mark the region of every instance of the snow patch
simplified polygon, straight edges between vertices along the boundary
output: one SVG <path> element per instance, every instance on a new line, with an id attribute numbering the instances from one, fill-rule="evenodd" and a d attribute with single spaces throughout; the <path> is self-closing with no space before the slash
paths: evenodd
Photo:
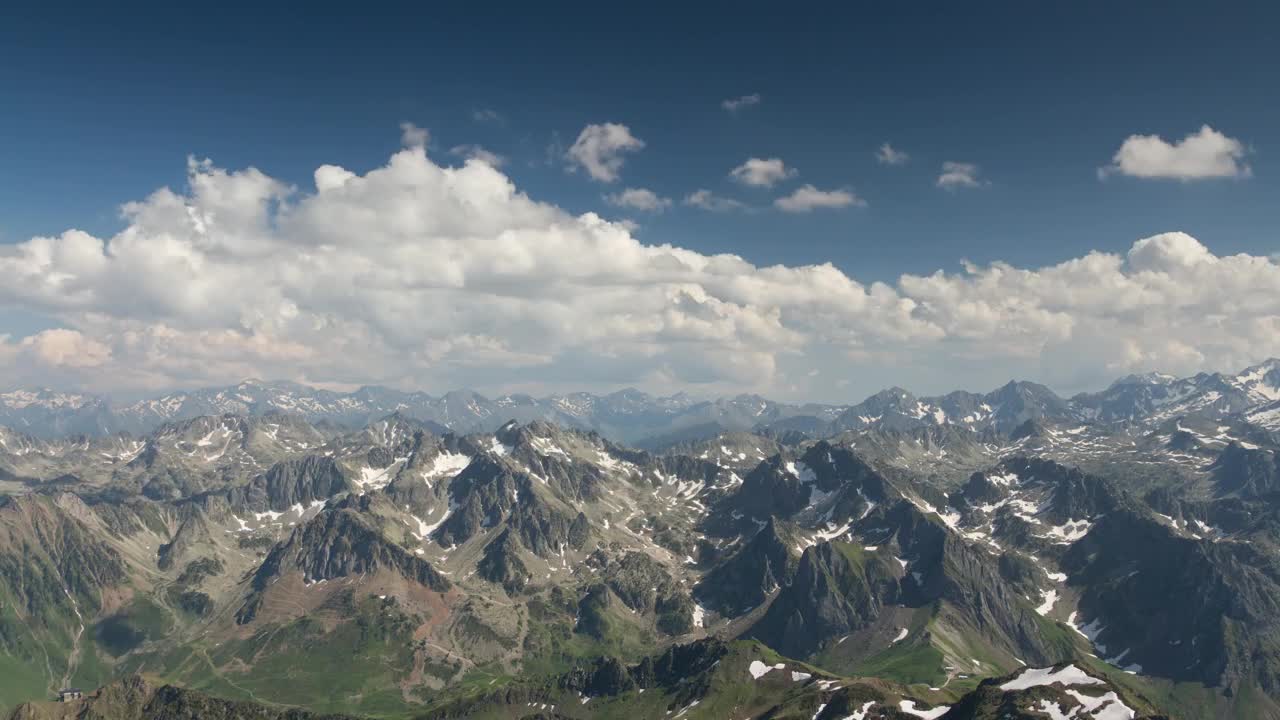
<path id="1" fill-rule="evenodd" d="M 422 476 L 424 480 L 434 479 L 447 476 L 452 477 L 464 470 L 471 463 L 471 457 L 460 453 L 440 452 L 430 463 L 422 468 Z"/>
<path id="2" fill-rule="evenodd" d="M 1018 483 L 1019 479 L 1015 473 L 1005 473 L 1001 474 L 988 474 L 987 479 L 995 484 L 1007 487 Z"/>
<path id="3" fill-rule="evenodd" d="M 1073 611 L 1069 616 L 1066 624 L 1083 637 L 1084 637 L 1100 652 L 1105 653 L 1107 648 L 1097 641 L 1097 640 L 1104 628 L 1097 619 L 1082 625 L 1078 624 L 1076 620 L 1078 613 Z"/>
<path id="4" fill-rule="evenodd" d="M 915 708 L 915 702 L 911 700 L 902 700 L 899 704 L 901 711 L 905 713 L 929 720 L 933 720 L 942 716 L 950 709 L 950 706 L 939 705 L 929 709 L 919 709 Z"/>
<path id="5" fill-rule="evenodd" d="M 1041 713 L 1049 716 L 1050 720 L 1071 720 L 1075 715 L 1075 708 L 1073 708 L 1070 715 L 1064 713 L 1058 703 L 1048 700 L 1041 699 L 1038 707 L 1033 706 L 1029 709 L 1035 710 Z"/>
<path id="6" fill-rule="evenodd" d="M 380 489 L 388 485 L 399 469 L 408 459 L 408 457 L 396 458 L 394 462 L 384 468 L 361 467 L 360 472 L 360 477 L 354 480 L 355 484 L 359 486 L 362 492 Z"/>
<path id="7" fill-rule="evenodd" d="M 1043 616 L 1048 615 L 1052 610 L 1058 598 L 1057 590 L 1051 589 L 1042 592 L 1042 604 L 1037 607 L 1036 611 Z"/>
<path id="8" fill-rule="evenodd" d="M 841 720 L 865 720 L 868 712 L 874 706 L 875 702 L 873 701 L 867 701 L 855 713 L 844 718 Z"/>
<path id="9" fill-rule="evenodd" d="M 799 461 L 795 461 L 786 463 L 785 468 L 789 473 L 797 477 L 803 484 L 811 484 L 816 482 L 816 473 L 804 463 Z"/>
<path id="10" fill-rule="evenodd" d="M 1116 693 L 1112 690 L 1101 696 L 1090 696 L 1068 688 L 1065 693 L 1078 700 L 1086 713 L 1092 713 L 1093 720 L 1129 720 L 1135 717 L 1136 711 L 1125 706 Z"/>
<path id="11" fill-rule="evenodd" d="M 1000 686 L 1000 690 L 1020 690 L 1057 683 L 1064 685 L 1083 685 L 1102 684 L 1102 681 L 1089 675 L 1073 665 L 1068 665 L 1056 671 L 1052 668 L 1027 668 L 1018 676 Z"/>
<path id="12" fill-rule="evenodd" d="M 418 524 L 418 535 L 420 540 L 424 540 L 436 529 L 449 519 L 458 506 L 451 498 L 448 509 L 440 519 L 434 523 L 429 524 L 425 522 L 420 518 L 413 516 Z"/>
<path id="13" fill-rule="evenodd" d="M 1057 526 L 1049 528 L 1048 533 L 1041 537 L 1051 538 L 1055 540 L 1055 544 L 1071 544 L 1082 538 L 1087 534 L 1091 527 L 1090 521 L 1081 519 L 1083 520 L 1070 520 L 1063 525 Z"/>
<path id="14" fill-rule="evenodd" d="M 785 668 L 785 663 L 780 663 L 770 666 L 758 660 L 753 660 L 749 665 L 748 670 L 752 677 L 757 680 L 772 670 L 781 670 Z"/>

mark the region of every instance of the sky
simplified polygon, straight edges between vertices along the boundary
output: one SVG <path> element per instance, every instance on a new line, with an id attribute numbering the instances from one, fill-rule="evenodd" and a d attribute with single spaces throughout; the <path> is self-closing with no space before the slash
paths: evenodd
<path id="1" fill-rule="evenodd" d="M 1094 389 L 1127 372 L 1236 370 L 1280 353 L 1280 181 L 1271 159 L 1280 142 L 1280 9 L 1271 4 L 1006 3 L 898 7 L 866 3 L 796 8 L 747 4 L 730 11 L 659 2 L 627 14 L 581 3 L 522 9 L 386 5 L 298 10 L 229 4 L 195 10 L 171 4 L 0 9 L 0 355 L 0 385 L 130 392 L 212 385 L 254 376 L 345 388 L 371 383 L 439 392 L 465 386 L 492 393 L 639 388 L 710 395 L 755 391 L 783 399 L 850 401 L 892 384 L 923 392 L 990 389 L 1013 377 L 1043 382 L 1062 392 Z"/>

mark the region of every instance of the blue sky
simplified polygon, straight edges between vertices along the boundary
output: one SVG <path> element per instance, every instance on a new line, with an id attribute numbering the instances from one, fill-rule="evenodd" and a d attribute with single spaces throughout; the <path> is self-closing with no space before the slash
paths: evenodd
<path id="1" fill-rule="evenodd" d="M 475 143 L 506 158 L 502 170 L 524 194 L 576 214 L 591 211 L 635 222 L 635 237 L 707 254 L 734 253 L 755 266 L 832 263 L 854 281 L 894 283 L 902 273 L 960 272 L 962 260 L 1037 268 L 1098 251 L 1125 254 L 1137 239 L 1168 231 L 1186 231 L 1219 257 L 1243 252 L 1263 258 L 1280 251 L 1280 185 L 1271 160 L 1279 144 L 1280 12 L 1273 4 L 1060 4 L 1007 3 L 897 7 L 869 3 L 806 8 L 753 5 L 732 10 L 654 3 L 626 14 L 588 4 L 538 8 L 444 9 L 419 5 L 286 9 L 228 5 L 194 10 L 173 5 L 3 11 L 0 33 L 0 243 L 15 244 L 75 227 L 106 239 L 127 226 L 118 209 L 164 185 L 183 191 L 189 154 L 233 171 L 250 167 L 311 192 L 315 167 L 329 162 L 361 174 L 382 166 L 401 145 L 400 122 L 429 129 L 428 153 L 439 165 L 462 163 L 449 149 Z M 1243 145 L 1249 176 L 1190 181 L 1097 175 L 1131 135 L 1157 135 L 1173 144 L 1205 125 Z M 626 155 L 619 182 L 603 183 L 568 168 L 563 154 L 588 124 L 622 123 L 645 147 Z M 855 193 L 866 205 L 786 214 L 770 203 L 806 184 Z M 0 308 L 0 332 L 19 337 L 44 327 L 76 324 L 48 308 L 11 301 Z M 769 188 L 745 187 L 728 173 L 751 157 L 782 159 L 796 174 Z M 649 189 L 673 202 L 663 213 L 612 208 L 603 196 L 631 187 Z M 947 191 L 936 184 L 944 161 L 977 165 L 981 186 Z M 760 210 L 717 213 L 682 205 L 681 198 L 701 188 Z M 904 165 L 880 164 L 874 152 L 885 141 L 910 157 Z M 723 100 L 757 94 L 761 102 L 729 112 Z"/>
<path id="2" fill-rule="evenodd" d="M 181 185 L 188 153 L 231 167 L 253 166 L 303 185 L 320 162 L 367 169 L 381 163 L 397 143 L 399 121 L 428 127 L 440 149 L 477 142 L 512 159 L 508 172 L 526 191 L 575 211 L 606 210 L 599 185 L 545 164 L 549 144 L 568 145 L 587 122 L 627 124 L 647 148 L 628 160 L 623 180 L 676 198 L 700 187 L 766 206 L 771 194 L 734 187 L 726 173 L 750 156 L 781 158 L 800 173 L 794 184 L 851 185 L 869 206 L 852 212 L 724 217 L 679 208 L 644 222 L 642 236 L 702 250 L 736 252 L 758 263 L 832 261 L 861 280 L 951 266 L 960 256 L 1025 264 L 1062 260 L 1089 249 L 1124 249 L 1141 235 L 1185 229 L 1219 252 L 1276 252 L 1280 205 L 1267 151 L 1280 137 L 1280 105 L 1274 92 L 1280 72 L 1279 11 L 1269 2 L 1207 10 L 1194 2 L 1153 9 L 1130 4 L 1080 2 L 1050 10 L 1045 4 L 987 3 L 929 10 L 859 6 L 791 13 L 760 7 L 733 13 L 655 5 L 625 18 L 580 7 L 551 13 L 500 8 L 441 16 L 439 9 L 350 7 L 307 13 L 222 6 L 202 12 L 168 4 L 125 13 L 99 6 L 34 18 L 10 14 L 0 31 L 0 94 L 10 99 L 0 117 L 0 231 L 9 242 L 74 226 L 105 233 L 120 228 L 116 207 L 164 184 Z M 1206 123 L 1253 146 L 1255 177 L 1246 182 L 1100 182 L 1095 174 L 1130 133 L 1179 138 Z M 941 193 L 932 183 L 946 160 L 977 163 L 991 185 L 981 192 Z M 879 166 L 872 154 L 886 140 L 912 156 L 905 168 Z M 757 93 L 763 102 L 731 116 L 719 106 L 723 99 Z M 501 123 L 476 123 L 477 108 L 501 113 Z"/>

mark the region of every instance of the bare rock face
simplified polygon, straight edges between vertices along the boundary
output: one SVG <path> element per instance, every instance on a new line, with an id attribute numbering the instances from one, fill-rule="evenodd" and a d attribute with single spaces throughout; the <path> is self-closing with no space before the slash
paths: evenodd
<path id="1" fill-rule="evenodd" d="M 1275 540 L 1280 537 L 1280 516 L 1274 508 L 1255 508 L 1251 524 L 1241 535 L 1249 542 L 1210 542 L 1191 537 L 1146 513 L 1116 512 L 1101 518 L 1091 532 L 1066 554 L 1063 565 L 1081 585 L 1080 621 L 1097 629 L 1092 639 L 1098 654 L 1156 675 L 1228 688 L 1256 683 L 1270 693 L 1280 692 L 1280 557 Z"/>
<path id="2" fill-rule="evenodd" d="M 703 604 L 728 617 L 761 605 L 774 590 L 789 583 L 798 562 L 794 547 L 796 542 L 784 528 L 782 522 L 772 518 L 736 553 L 710 571 L 695 589 L 695 594 Z"/>
<path id="3" fill-rule="evenodd" d="M 306 506 L 317 500 L 323 500 L 349 489 L 349 484 L 344 474 L 333 458 L 319 455 L 307 455 L 300 458 L 283 461 L 274 465 L 264 474 L 243 487 L 232 490 L 228 495 L 231 505 L 253 511 L 283 511 L 297 504 Z"/>
<path id="4" fill-rule="evenodd" d="M 359 512 L 350 508 L 340 508 L 322 513 L 291 533 L 288 539 L 273 548 L 254 575 L 252 581 L 253 593 L 236 615 L 241 624 L 252 621 L 263 593 L 275 578 L 290 571 L 301 571 L 307 583 L 387 570 L 398 573 L 407 579 L 441 593 L 448 591 L 452 584 L 429 563 L 388 540 L 362 518 Z"/>
<path id="5" fill-rule="evenodd" d="M 783 589 L 763 617 L 749 631 L 750 635 L 785 654 L 805 658 L 819 649 L 827 640 L 845 635 L 874 621 L 886 603 L 893 603 L 899 596 L 898 582 L 894 569 L 878 556 L 868 554 L 857 547 L 843 543 L 824 543 L 806 549 L 788 586 Z"/>
<path id="6" fill-rule="evenodd" d="M 1220 496 L 1236 496 L 1248 499 L 1258 499 L 1280 492 L 1280 453 L 1259 448 L 1246 448 L 1236 443 L 1231 443 L 1221 453 L 1213 465 L 1213 475 L 1216 493 Z"/>
<path id="7" fill-rule="evenodd" d="M 520 546 L 510 529 L 505 529 L 499 537 L 486 546 L 483 556 L 477 567 L 478 574 L 485 579 L 500 585 L 511 595 L 522 591 L 530 578 L 529 570 L 519 556 Z"/>

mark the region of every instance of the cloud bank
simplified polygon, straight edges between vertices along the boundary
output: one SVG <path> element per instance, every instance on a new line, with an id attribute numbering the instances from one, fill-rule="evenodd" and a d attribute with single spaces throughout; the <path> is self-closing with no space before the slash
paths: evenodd
<path id="1" fill-rule="evenodd" d="M 590 213 L 576 215 L 526 196 L 494 165 L 474 158 L 455 168 L 438 163 L 417 143 L 363 176 L 330 164 L 316 169 L 313 189 L 294 188 L 253 168 L 229 171 L 206 161 L 189 162 L 187 189 L 162 189 L 123 208 L 125 229 L 106 239 L 75 230 L 0 247 L 0 306 L 50 319 L 51 329 L 23 338 L 0 336 L 0 375 L 20 384 L 48 384 L 106 391 L 220 384 L 252 376 L 348 387 L 370 382 L 437 391 L 460 386 L 530 391 L 638 385 L 652 390 L 759 391 L 781 397 L 830 398 L 834 386 L 855 394 L 894 382 L 922 389 L 978 385 L 1013 375 L 1064 385 L 1098 383 L 1121 372 L 1159 368 L 1175 372 L 1242 367 L 1280 350 L 1280 263 L 1256 255 L 1217 256 L 1188 234 L 1167 233 L 1140 240 L 1125 254 L 1095 252 L 1054 265 L 1024 269 L 1000 263 L 865 285 L 829 264 L 760 267 L 732 254 L 708 255 L 672 245 L 641 243 L 623 225 Z"/>

